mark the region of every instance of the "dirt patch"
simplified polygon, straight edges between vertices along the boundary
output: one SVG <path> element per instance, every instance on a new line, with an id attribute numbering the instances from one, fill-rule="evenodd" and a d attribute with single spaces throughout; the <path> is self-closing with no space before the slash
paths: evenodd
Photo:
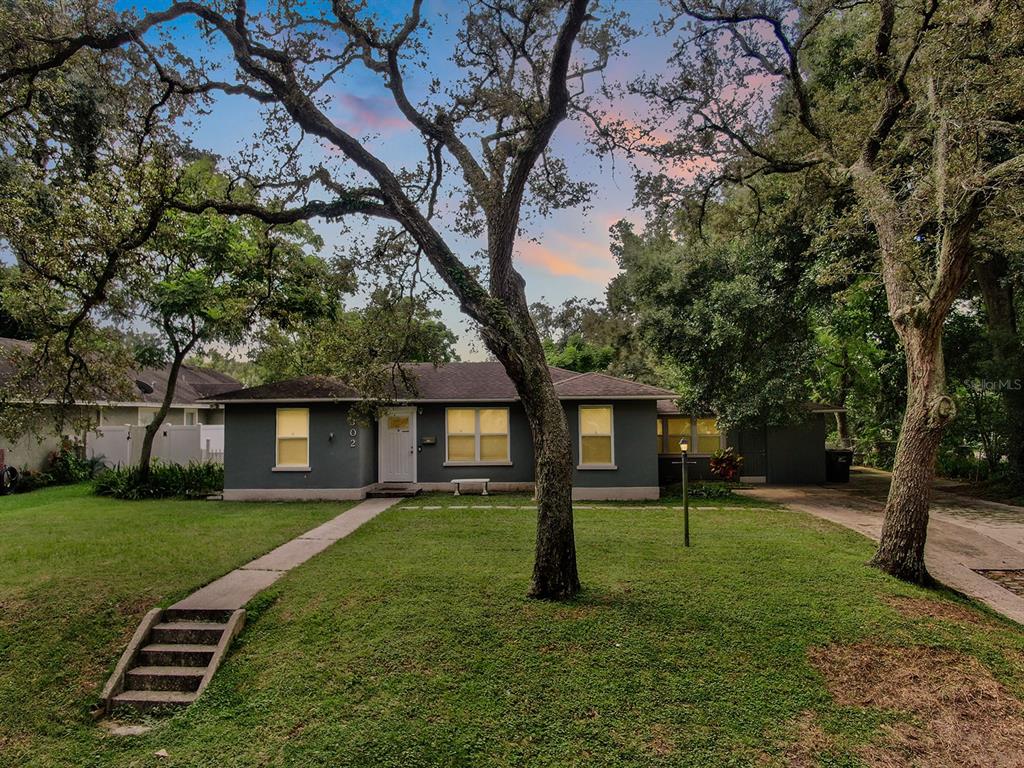
<path id="1" fill-rule="evenodd" d="M 819 725 L 813 712 L 804 712 L 794 721 L 793 732 L 790 739 L 785 746 L 783 754 L 784 764 L 790 768 L 818 768 L 820 755 L 831 750 L 835 747 L 835 742 Z"/>
<path id="2" fill-rule="evenodd" d="M 924 599 L 905 597 L 893 597 L 885 601 L 903 615 L 912 618 L 924 618 L 947 621 L 955 623 L 965 623 L 977 625 L 994 625 L 993 621 L 982 613 L 968 606 L 955 603 Z"/>
<path id="3" fill-rule="evenodd" d="M 879 738 L 858 753 L 867 764 L 879 768 L 925 767 L 930 768 L 1018 768 L 1024 764 L 1024 705 L 1000 684 L 976 659 L 960 653 L 923 647 L 902 648 L 862 643 L 850 646 L 831 646 L 810 651 L 810 660 L 824 676 L 831 695 L 839 705 L 894 711 L 908 720 L 884 725 Z"/>
<path id="4" fill-rule="evenodd" d="M 663 725 L 656 724 L 651 727 L 648 737 L 645 741 L 644 748 L 646 753 L 655 757 L 666 757 L 674 753 L 676 749 L 676 745 L 669 728 Z"/>

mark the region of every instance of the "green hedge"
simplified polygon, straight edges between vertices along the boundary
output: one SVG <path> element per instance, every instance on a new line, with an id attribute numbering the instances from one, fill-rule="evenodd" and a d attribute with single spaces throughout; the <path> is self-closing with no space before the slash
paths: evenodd
<path id="1" fill-rule="evenodd" d="M 223 488 L 224 472 L 223 465 L 209 462 L 191 462 L 187 465 L 169 464 L 154 461 L 151 466 L 149 479 L 143 484 L 138 467 L 133 467 L 110 469 L 97 476 L 94 482 L 94 494 L 129 500 L 164 498 L 202 497 L 221 492 Z"/>

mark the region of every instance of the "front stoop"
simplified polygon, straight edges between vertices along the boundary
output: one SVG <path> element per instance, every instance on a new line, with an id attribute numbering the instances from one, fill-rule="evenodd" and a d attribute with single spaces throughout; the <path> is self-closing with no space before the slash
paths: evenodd
<path id="1" fill-rule="evenodd" d="M 389 483 L 383 483 L 367 492 L 367 498 L 404 498 L 413 497 L 419 494 L 422 490 L 419 486 L 411 484 Z"/>
<path id="2" fill-rule="evenodd" d="M 165 710 L 188 706 L 204 691 L 224 657 L 230 644 L 244 626 L 245 610 L 185 610 L 171 608 L 151 610 L 143 620 L 122 656 L 102 693 L 103 708 L 107 714 L 123 706 L 141 711 Z"/>

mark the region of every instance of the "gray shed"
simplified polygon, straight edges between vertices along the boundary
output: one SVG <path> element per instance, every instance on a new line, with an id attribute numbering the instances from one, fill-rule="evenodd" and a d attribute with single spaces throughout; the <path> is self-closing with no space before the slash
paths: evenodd
<path id="1" fill-rule="evenodd" d="M 690 439 L 691 453 L 690 477 L 696 480 L 712 479 L 709 468 L 710 456 L 719 448 L 731 447 L 744 458 L 741 481 L 753 483 L 786 484 L 813 484 L 825 482 L 827 417 L 844 409 L 826 404 L 809 403 L 804 407 L 805 417 L 793 423 L 781 425 L 762 424 L 712 433 L 713 416 L 691 417 L 683 415 L 672 400 L 660 400 L 657 405 L 658 415 L 659 480 L 662 486 L 679 482 L 681 478 L 681 465 L 677 446 L 679 435 L 686 434 Z"/>

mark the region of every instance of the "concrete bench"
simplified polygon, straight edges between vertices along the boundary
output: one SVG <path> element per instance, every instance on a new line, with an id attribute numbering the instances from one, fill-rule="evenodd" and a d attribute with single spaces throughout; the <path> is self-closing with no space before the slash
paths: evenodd
<path id="1" fill-rule="evenodd" d="M 464 478 L 462 479 L 455 479 L 451 480 L 455 487 L 454 495 L 459 496 L 461 492 L 461 488 L 462 484 L 482 484 L 482 495 L 488 495 L 488 487 L 490 480 L 487 478 Z"/>

